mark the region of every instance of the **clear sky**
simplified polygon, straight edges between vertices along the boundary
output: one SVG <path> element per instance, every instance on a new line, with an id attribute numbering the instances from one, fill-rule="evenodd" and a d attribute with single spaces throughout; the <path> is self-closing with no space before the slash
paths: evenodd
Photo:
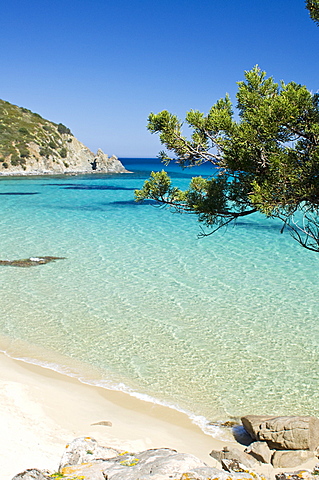
<path id="1" fill-rule="evenodd" d="M 146 130 L 147 118 L 150 112 L 157 112 L 166 109 L 182 117 L 191 108 L 207 112 L 214 102 L 228 92 L 235 103 L 236 82 L 243 79 L 243 72 L 257 64 L 277 81 L 294 81 L 305 85 L 314 92 L 319 92 L 319 27 L 310 19 L 303 0 L 157 0 L 153 2 L 149 0 L 10 0 L 1 4 L 0 98 L 30 109 L 55 122 L 61 122 L 70 128 L 77 138 L 94 151 L 101 147 L 106 153 L 126 157 L 155 157 L 161 148 L 158 138 Z"/>

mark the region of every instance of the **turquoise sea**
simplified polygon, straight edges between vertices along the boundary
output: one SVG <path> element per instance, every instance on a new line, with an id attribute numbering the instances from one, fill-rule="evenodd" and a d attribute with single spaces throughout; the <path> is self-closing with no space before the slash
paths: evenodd
<path id="1" fill-rule="evenodd" d="M 0 330 L 0 349 L 12 357 L 39 364 L 79 378 L 84 382 L 122 390 L 150 401 L 162 403 L 184 411 L 208 433 L 219 434 L 208 422 L 236 418 L 244 414 L 319 414 L 319 312 L 318 291 L 319 283 L 319 254 L 303 250 L 287 233 L 281 234 L 278 222 L 256 215 L 209 237 L 198 239 L 199 225 L 195 217 L 176 214 L 147 202 L 139 205 L 134 202 L 134 189 L 141 187 L 151 170 L 163 169 L 157 159 L 121 159 L 126 167 L 134 173 L 115 175 L 24 177 L 0 178 L 0 260 L 57 255 L 66 259 L 31 268 L 0 267 L 1 297 Z M 182 170 L 171 164 L 168 168 L 177 186 L 186 186 L 195 170 Z M 198 172 L 209 176 L 211 170 L 203 168 Z"/>

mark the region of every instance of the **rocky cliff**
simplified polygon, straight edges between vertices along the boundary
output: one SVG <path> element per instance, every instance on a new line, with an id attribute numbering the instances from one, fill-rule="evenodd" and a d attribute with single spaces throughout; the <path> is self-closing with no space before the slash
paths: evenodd
<path id="1" fill-rule="evenodd" d="M 0 99 L 0 175 L 31 175 L 97 173 L 123 173 L 128 172 L 115 155 L 109 157 L 100 150 L 95 154 L 72 135 L 70 129 L 61 124 L 57 124 L 44 119 L 39 115 L 27 109 L 13 105 Z"/>

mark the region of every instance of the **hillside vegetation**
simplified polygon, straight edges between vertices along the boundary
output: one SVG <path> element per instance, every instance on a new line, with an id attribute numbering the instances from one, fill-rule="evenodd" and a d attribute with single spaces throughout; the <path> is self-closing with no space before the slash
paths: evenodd
<path id="1" fill-rule="evenodd" d="M 25 108 L 22 108 L 0 99 L 0 169 L 7 169 L 9 165 L 16 166 L 20 165 L 25 171 L 27 159 L 33 155 L 30 143 L 33 142 L 40 147 L 39 154 L 48 158 L 53 157 L 65 158 L 67 155 L 66 143 L 71 141 L 72 132 L 62 124 L 56 124 L 44 119 L 40 115 Z"/>

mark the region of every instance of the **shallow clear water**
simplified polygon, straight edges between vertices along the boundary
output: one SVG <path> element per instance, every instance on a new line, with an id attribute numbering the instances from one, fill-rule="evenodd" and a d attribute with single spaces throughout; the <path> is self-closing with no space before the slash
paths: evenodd
<path id="1" fill-rule="evenodd" d="M 136 204 L 133 199 L 135 188 L 139 188 L 151 169 L 163 168 L 154 160 L 123 160 L 134 174 L 27 178 L 1 178 L 0 183 L 1 219 L 0 224 L 0 260 L 44 256 L 61 256 L 67 259 L 32 268 L 0 267 L 1 302 L 0 331 L 2 349 L 12 356 L 36 362 L 79 377 L 85 381 L 128 391 L 185 410 L 204 426 L 205 421 L 221 420 L 246 414 L 319 414 L 318 371 L 319 350 L 318 255 L 300 248 L 287 234 L 281 235 L 278 223 L 257 215 L 204 239 L 198 239 L 199 226 L 195 217 L 178 215 L 149 204 Z M 185 187 L 194 171 L 180 171 L 172 165 L 174 182 Z"/>

